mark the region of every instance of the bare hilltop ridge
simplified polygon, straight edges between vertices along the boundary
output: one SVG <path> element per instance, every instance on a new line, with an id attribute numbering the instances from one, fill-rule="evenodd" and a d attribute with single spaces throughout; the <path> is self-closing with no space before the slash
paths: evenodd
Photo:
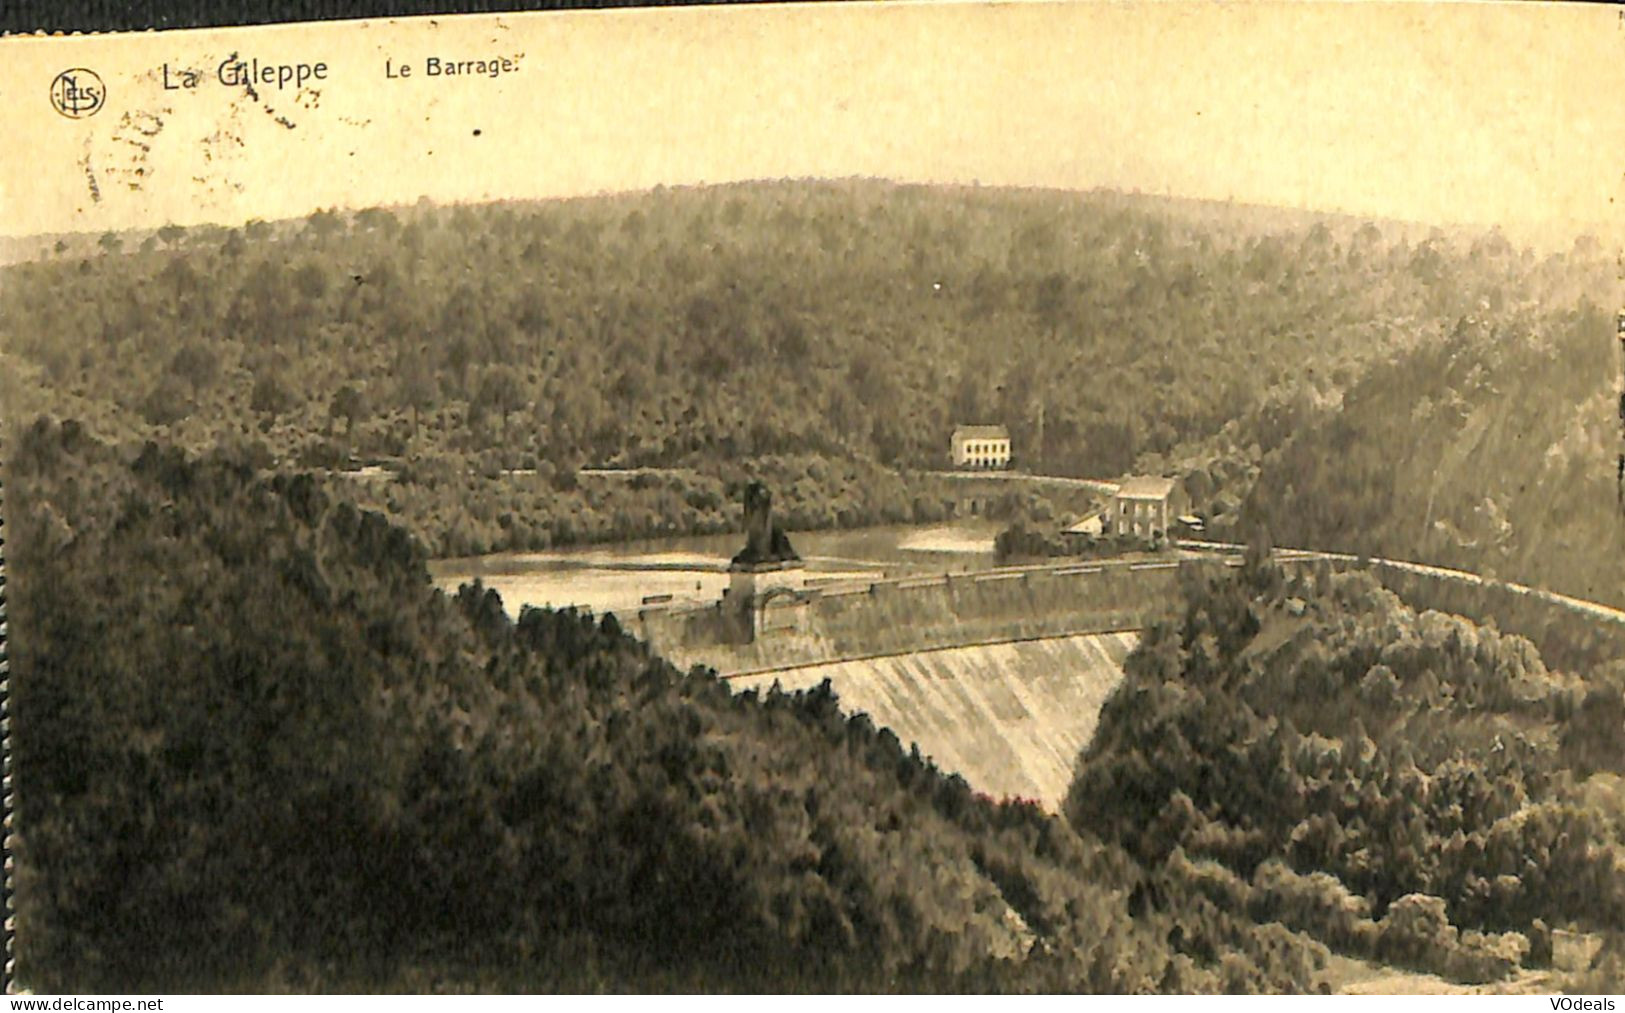
<path id="1" fill-rule="evenodd" d="M 869 177 L 852 177 L 838 180 L 818 179 L 747 180 L 727 183 L 665 186 L 649 191 L 474 202 L 437 202 L 425 197 L 415 202 L 362 208 L 327 208 L 328 213 L 349 219 L 385 211 L 401 220 L 460 206 L 475 207 L 501 206 L 521 210 L 575 202 L 636 201 L 648 194 L 679 194 L 699 191 L 788 192 L 810 188 L 845 188 L 852 191 L 919 190 L 949 196 L 980 193 L 1031 194 L 1038 198 L 1078 196 L 1115 199 L 1124 206 L 1205 227 L 1255 234 L 1297 230 L 1323 224 L 1339 234 L 1350 234 L 1369 223 L 1392 237 L 1420 241 L 1436 235 L 1467 243 L 1487 233 L 1504 231 L 1501 226 L 1459 222 L 1432 222 L 1351 212 L 1334 208 L 1287 207 L 1234 200 L 1152 193 L 1103 187 L 1080 191 L 1040 187 L 1020 187 L 951 183 L 913 183 Z M 116 237 L 122 250 L 163 243 L 161 233 L 182 229 L 195 236 L 217 239 L 247 223 L 197 222 L 187 225 L 109 230 L 80 230 L 24 235 L 0 235 L 0 265 L 65 256 L 93 256 L 106 252 L 105 237 Z M 1607 235 L 1607 223 L 1564 222 L 1540 228 L 1504 229 L 1507 240 L 1540 256 L 1568 251 L 1579 237 Z M 263 220 L 274 235 L 297 234 L 308 222 L 309 217 Z"/>

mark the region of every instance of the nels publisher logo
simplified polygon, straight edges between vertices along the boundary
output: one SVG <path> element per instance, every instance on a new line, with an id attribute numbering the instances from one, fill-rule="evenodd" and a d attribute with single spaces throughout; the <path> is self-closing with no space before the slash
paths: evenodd
<path id="1" fill-rule="evenodd" d="M 50 90 L 50 100 L 53 107 L 64 116 L 75 119 L 86 118 L 98 112 L 104 104 L 106 96 L 106 88 L 99 76 L 93 71 L 85 68 L 72 68 L 59 73 L 52 82 Z"/>

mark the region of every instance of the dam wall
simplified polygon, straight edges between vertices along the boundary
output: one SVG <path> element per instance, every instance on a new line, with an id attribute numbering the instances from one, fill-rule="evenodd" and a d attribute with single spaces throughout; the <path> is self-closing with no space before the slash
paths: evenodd
<path id="1" fill-rule="evenodd" d="M 803 600 L 775 599 L 763 607 L 759 635 L 751 643 L 729 642 L 730 623 L 724 605 L 639 610 L 636 622 L 622 621 L 680 667 L 704 663 L 727 675 L 790 669 L 810 664 L 1068 635 L 1139 630 L 1150 615 L 1175 599 L 1178 563 L 1172 560 L 1042 566 L 814 588 Z"/>
<path id="2" fill-rule="evenodd" d="M 975 790 L 993 797 L 1030 798 L 1052 811 L 1058 810 L 1071 780 L 1078 755 L 1093 737 L 1102 705 L 1121 680 L 1123 660 L 1139 640 L 1135 633 L 1108 633 L 934 650 L 862 660 L 835 662 L 731 679 L 734 689 L 764 691 L 777 681 L 785 692 L 810 688 L 828 679 L 847 713 L 866 712 L 877 725 L 891 728 L 904 743 L 914 743 L 943 770 L 961 773 Z"/>
<path id="3" fill-rule="evenodd" d="M 805 665 L 1061 636 L 1138 630 L 1177 599 L 1179 559 L 1077 561 L 1004 568 L 984 572 L 812 586 L 802 594 L 772 599 L 758 613 L 754 640 L 737 635 L 742 623 L 720 603 L 645 607 L 622 622 L 680 667 L 705 663 L 726 676 L 793 669 Z M 1362 559 L 1346 554 L 1281 548 L 1275 559 L 1290 572 L 1325 566 L 1341 571 L 1364 569 L 1413 607 L 1458 614 L 1532 640 L 1550 667 L 1580 674 L 1625 656 L 1625 610 L 1453 569 L 1403 561 Z M 1239 566 L 1241 546 L 1185 541 L 1186 561 L 1202 558 Z"/>

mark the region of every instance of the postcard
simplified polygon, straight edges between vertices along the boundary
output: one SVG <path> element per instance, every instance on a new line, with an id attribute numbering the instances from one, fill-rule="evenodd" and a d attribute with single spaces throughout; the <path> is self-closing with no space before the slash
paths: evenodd
<path id="1" fill-rule="evenodd" d="M 0 420 L 9 988 L 37 993 L 1010 992 L 1129 994 L 1603 993 L 1625 988 L 1625 126 L 1625 15 L 1598 5 L 1129 2 L 863 3 L 565 11 L 0 40 Z"/>

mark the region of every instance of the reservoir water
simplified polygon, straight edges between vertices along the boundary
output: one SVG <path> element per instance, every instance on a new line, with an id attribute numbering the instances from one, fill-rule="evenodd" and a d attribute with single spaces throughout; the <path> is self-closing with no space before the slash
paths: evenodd
<path id="1" fill-rule="evenodd" d="M 639 608 L 646 598 L 717 601 L 728 582 L 727 563 L 743 544 L 743 534 L 733 534 L 683 537 L 575 547 L 534 553 L 507 553 L 432 561 L 429 568 L 437 585 L 449 591 L 476 578 L 498 591 L 511 615 L 523 606 L 582 607 L 598 613 Z M 994 566 L 994 539 L 1001 526 L 995 522 L 973 519 L 942 524 L 885 526 L 850 530 L 791 533 L 791 539 L 811 575 L 833 578 L 871 579 L 921 574 L 983 570 Z"/>

